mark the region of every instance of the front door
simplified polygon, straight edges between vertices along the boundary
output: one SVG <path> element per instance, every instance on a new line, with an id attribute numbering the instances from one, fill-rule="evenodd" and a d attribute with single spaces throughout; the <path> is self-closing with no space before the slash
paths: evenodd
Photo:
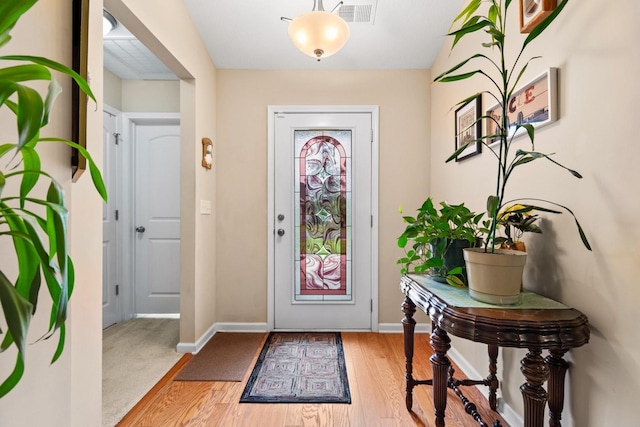
<path id="1" fill-rule="evenodd" d="M 179 313 L 180 265 L 180 129 L 179 124 L 136 124 L 134 133 L 135 155 L 135 243 L 135 314 L 160 314 Z"/>
<path id="2" fill-rule="evenodd" d="M 274 329 L 371 329 L 372 293 L 371 267 L 372 257 L 372 147 L 373 129 L 371 113 L 276 113 L 274 120 L 274 213 Z"/>

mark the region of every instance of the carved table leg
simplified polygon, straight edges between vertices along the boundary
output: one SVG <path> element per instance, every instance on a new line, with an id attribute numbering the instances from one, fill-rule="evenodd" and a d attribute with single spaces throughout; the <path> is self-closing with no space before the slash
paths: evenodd
<path id="1" fill-rule="evenodd" d="M 450 339 L 445 331 L 436 326 L 432 332 L 430 342 L 434 352 L 430 359 L 432 364 L 433 382 L 433 390 L 435 414 L 435 427 L 445 427 L 445 422 L 444 420 L 447 401 L 448 379 L 448 371 L 450 362 L 446 355 L 451 346 Z"/>
<path id="2" fill-rule="evenodd" d="M 549 427 L 561 427 L 561 421 L 564 402 L 564 385 L 565 375 L 569 365 L 564 359 L 563 356 L 566 351 L 560 350 L 551 350 L 549 355 L 544 359 L 550 370 L 550 375 L 548 384 L 550 417 L 549 422 Z"/>
<path id="3" fill-rule="evenodd" d="M 402 305 L 402 310 L 405 315 L 402 320 L 404 336 L 404 346 L 406 369 L 405 377 L 406 383 L 406 407 L 408 411 L 412 411 L 412 405 L 413 401 L 412 392 L 415 385 L 416 385 L 412 375 L 412 362 L 414 351 L 414 333 L 416 321 L 412 318 L 416 310 L 416 306 L 407 295 Z"/>
<path id="4" fill-rule="evenodd" d="M 489 399 L 490 407 L 493 411 L 497 411 L 497 397 L 496 393 L 499 386 L 499 382 L 497 376 L 497 368 L 498 346 L 494 345 L 488 345 L 489 364 L 489 368 L 490 374 L 487 379 L 488 384 L 489 388 Z"/>
<path id="5" fill-rule="evenodd" d="M 549 378 L 549 367 L 544 363 L 544 359 L 541 356 L 541 351 L 529 349 L 529 351 L 525 357 L 521 362 L 521 371 L 524 375 L 527 381 L 520 389 L 523 395 L 524 405 L 524 427 L 542 427 L 544 423 L 544 411 L 548 396 L 543 386 L 544 382 Z"/>

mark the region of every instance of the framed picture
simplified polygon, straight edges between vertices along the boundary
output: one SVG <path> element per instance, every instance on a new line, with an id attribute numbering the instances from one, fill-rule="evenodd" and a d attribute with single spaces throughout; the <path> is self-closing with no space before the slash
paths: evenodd
<path id="1" fill-rule="evenodd" d="M 202 159 L 201 163 L 202 167 L 208 169 L 212 169 L 212 148 L 213 148 L 211 139 L 206 137 L 202 139 Z"/>
<path id="2" fill-rule="evenodd" d="M 557 7 L 557 0 L 518 0 L 520 4 L 520 33 L 529 33 Z"/>
<path id="3" fill-rule="evenodd" d="M 73 51 L 72 68 L 86 80 L 87 74 L 88 38 L 89 6 L 89 0 L 73 0 L 72 13 L 72 20 L 73 24 L 72 35 Z M 87 95 L 79 89 L 78 85 L 73 81 L 72 86 L 72 140 L 84 148 L 86 148 L 87 105 L 88 99 Z M 77 149 L 73 149 L 71 158 L 72 174 L 72 181 L 75 183 L 86 169 L 86 159 L 79 153 Z"/>
<path id="4" fill-rule="evenodd" d="M 482 145 L 481 140 L 481 95 L 478 96 L 464 104 L 455 111 L 455 151 L 467 144 L 470 144 L 457 156 L 456 161 L 458 161 L 480 154 Z"/>
<path id="5" fill-rule="evenodd" d="M 538 128 L 557 120 L 557 68 L 549 68 L 530 82 L 514 92 L 508 103 L 507 109 L 508 137 L 514 137 L 526 133 L 525 128 L 519 128 L 514 136 L 518 124 L 530 124 Z M 490 136 L 498 134 L 497 123 L 501 123 L 501 110 L 498 103 L 484 112 L 486 116 L 494 119 L 485 118 L 485 143 L 490 144 L 497 142 L 499 138 Z"/>

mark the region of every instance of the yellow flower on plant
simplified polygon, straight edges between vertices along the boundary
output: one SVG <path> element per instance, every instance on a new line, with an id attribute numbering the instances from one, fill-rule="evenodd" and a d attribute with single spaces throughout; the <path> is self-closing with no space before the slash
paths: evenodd
<path id="1" fill-rule="evenodd" d="M 511 246 L 515 242 L 519 242 L 524 232 L 542 233 L 541 229 L 533 223 L 539 219 L 539 215 L 532 213 L 536 211 L 530 206 L 526 206 L 518 204 L 514 204 L 506 207 L 498 213 L 498 224 L 504 227 L 506 238 L 500 238 L 507 246 Z"/>

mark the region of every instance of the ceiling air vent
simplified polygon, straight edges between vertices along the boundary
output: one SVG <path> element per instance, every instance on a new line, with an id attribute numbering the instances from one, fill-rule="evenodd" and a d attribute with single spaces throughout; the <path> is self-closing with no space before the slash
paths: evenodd
<path id="1" fill-rule="evenodd" d="M 365 23 L 372 24 L 374 23 L 377 0 L 360 1 L 354 0 L 347 0 L 338 10 L 338 15 L 344 19 L 348 23 Z"/>

